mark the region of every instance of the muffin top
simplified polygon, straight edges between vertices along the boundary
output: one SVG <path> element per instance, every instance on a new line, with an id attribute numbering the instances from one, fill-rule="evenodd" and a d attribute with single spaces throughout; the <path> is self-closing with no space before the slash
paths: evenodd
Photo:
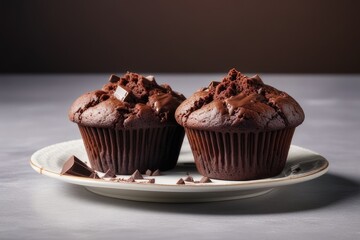
<path id="1" fill-rule="evenodd" d="M 288 94 L 268 85 L 264 84 L 259 76 L 247 77 L 235 69 L 231 69 L 226 77 L 220 82 L 211 82 L 208 87 L 200 89 L 182 103 L 176 111 L 175 116 L 178 123 L 183 126 L 195 129 L 214 130 L 275 130 L 290 127 L 294 127 L 302 123 L 304 119 L 304 112 L 298 103 Z"/>
<path id="2" fill-rule="evenodd" d="M 101 90 L 97 90 L 83 94 L 72 104 L 68 114 L 70 120 L 83 126 L 113 128 L 119 129 L 128 128 L 141 128 L 161 126 L 165 124 L 177 124 L 174 117 L 174 113 L 176 109 L 185 98 L 183 95 L 172 90 L 170 86 L 166 84 L 158 85 L 153 76 L 144 77 L 135 73 L 127 72 L 124 76 L 120 77 L 115 75 L 111 75 L 108 83 L 103 86 Z"/>

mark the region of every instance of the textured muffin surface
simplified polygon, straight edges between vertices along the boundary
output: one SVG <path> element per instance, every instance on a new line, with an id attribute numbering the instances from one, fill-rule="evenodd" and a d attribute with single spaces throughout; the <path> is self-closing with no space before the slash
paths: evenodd
<path id="1" fill-rule="evenodd" d="M 72 105 L 68 115 L 70 120 L 83 126 L 96 127 L 102 127 L 120 129 L 161 126 L 165 124 L 176 124 L 174 117 L 174 113 L 179 104 L 186 98 L 181 94 L 174 92 L 167 84 L 158 85 L 153 77 L 144 77 L 138 74 L 129 72 L 120 78 L 112 74 L 108 83 L 101 89 L 86 93 L 79 97 Z"/>
<path id="2" fill-rule="evenodd" d="M 214 130 L 272 130 L 281 129 L 289 127 L 295 127 L 301 124 L 304 119 L 304 112 L 298 103 L 290 96 L 286 93 L 263 83 L 259 76 L 249 77 L 245 76 L 235 69 L 231 69 L 226 77 L 220 82 L 211 82 L 207 88 L 200 89 L 182 103 L 176 111 L 175 116 L 178 123 L 182 126 L 195 129 Z"/>

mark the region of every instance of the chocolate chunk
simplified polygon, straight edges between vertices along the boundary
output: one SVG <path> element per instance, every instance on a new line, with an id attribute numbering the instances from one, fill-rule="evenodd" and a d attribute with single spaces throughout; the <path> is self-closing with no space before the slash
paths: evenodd
<path id="1" fill-rule="evenodd" d="M 115 93 L 114 91 L 114 95 L 118 100 L 123 101 L 128 101 L 132 98 L 131 94 L 131 90 L 124 86 L 118 85 L 118 88 L 117 86 Z"/>
<path id="2" fill-rule="evenodd" d="M 92 174 L 95 172 L 83 162 L 76 157 L 75 156 L 71 156 L 64 164 L 60 174 L 63 175 L 69 175 L 83 177 L 92 177 Z"/>
<path id="3" fill-rule="evenodd" d="M 100 177 L 95 173 L 97 172 L 93 172 L 89 177 L 95 179 L 100 179 Z"/>
<path id="4" fill-rule="evenodd" d="M 143 179 L 143 177 L 139 171 L 140 170 L 136 170 L 131 176 L 132 177 L 135 179 Z"/>
<path id="5" fill-rule="evenodd" d="M 211 178 L 206 177 L 202 177 L 200 180 L 200 183 L 210 183 L 213 182 L 209 179 Z"/>
<path id="6" fill-rule="evenodd" d="M 214 88 L 221 82 L 213 81 L 212 81 L 208 86 L 208 88 Z"/>
<path id="7" fill-rule="evenodd" d="M 109 79 L 109 82 L 115 83 L 119 81 L 120 79 L 121 78 L 117 76 L 113 74 L 112 74 Z"/>
<path id="8" fill-rule="evenodd" d="M 151 175 L 152 176 L 160 176 L 161 174 L 159 169 L 155 170 Z"/>
<path id="9" fill-rule="evenodd" d="M 131 176 L 125 181 L 130 182 L 135 182 L 135 180 L 133 176 Z"/>
<path id="10" fill-rule="evenodd" d="M 262 87 L 258 89 L 257 92 L 257 93 L 261 95 L 265 95 L 266 93 L 264 89 L 264 87 L 263 89 Z"/>
<path id="11" fill-rule="evenodd" d="M 151 176 L 152 174 L 152 172 L 149 168 L 145 173 L 145 175 Z"/>
<path id="12" fill-rule="evenodd" d="M 263 84 L 263 82 L 259 75 L 257 74 L 252 77 L 251 78 L 251 79 L 255 79 L 256 80 L 260 83 Z"/>
<path id="13" fill-rule="evenodd" d="M 105 173 L 103 177 L 104 178 L 115 178 L 116 176 L 115 172 L 111 169 L 109 168 Z"/>
<path id="14" fill-rule="evenodd" d="M 187 176 L 184 180 L 184 181 L 189 182 L 194 182 L 194 180 L 192 176 Z"/>
<path id="15" fill-rule="evenodd" d="M 110 98 L 110 96 L 106 94 L 104 94 L 100 97 L 100 101 L 105 101 Z"/>
<path id="16" fill-rule="evenodd" d="M 185 184 L 184 180 L 181 178 L 177 181 L 176 185 L 177 184 Z"/>
<path id="17" fill-rule="evenodd" d="M 153 183 L 151 184 L 155 183 L 155 179 L 153 178 L 152 178 L 148 180 L 148 183 Z"/>
<path id="18" fill-rule="evenodd" d="M 168 91 L 166 92 L 172 92 L 172 90 L 169 84 L 163 83 L 165 84 L 161 84 L 160 86 L 165 89 Z"/>
<path id="19" fill-rule="evenodd" d="M 155 109 L 157 113 L 159 113 L 165 111 L 166 111 L 166 107 L 168 106 L 171 101 L 173 101 L 173 95 L 172 97 L 171 93 L 157 93 L 152 96 L 150 101 L 154 102 L 153 103 L 153 106 Z"/>
<path id="20" fill-rule="evenodd" d="M 155 77 L 151 75 L 150 75 L 146 77 L 145 78 L 151 81 L 154 81 L 155 79 Z"/>

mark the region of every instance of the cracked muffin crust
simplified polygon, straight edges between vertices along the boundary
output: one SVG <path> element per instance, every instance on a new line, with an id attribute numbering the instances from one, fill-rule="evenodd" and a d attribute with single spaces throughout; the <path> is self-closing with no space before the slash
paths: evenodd
<path id="1" fill-rule="evenodd" d="M 247 77 L 235 69 L 231 69 L 226 77 L 220 82 L 211 82 L 208 87 L 199 90 L 181 104 L 176 111 L 176 119 L 181 126 L 199 129 L 224 130 L 269 130 L 282 129 L 288 127 L 293 127 L 301 124 L 304 119 L 304 112 L 298 103 L 288 94 L 268 85 L 264 84 L 259 76 Z"/>
<path id="2" fill-rule="evenodd" d="M 105 84 L 102 89 L 86 93 L 79 97 L 72 105 L 69 112 L 69 119 L 72 121 L 82 125 L 96 127 L 109 127 L 119 129 L 141 127 L 162 126 L 166 123 L 172 124 L 176 124 L 174 117 L 175 110 L 185 98 L 183 95 L 173 91 L 168 84 L 158 85 L 153 76 L 145 77 L 138 74 L 127 72 L 124 76 L 120 77 L 113 75 L 109 78 L 109 83 Z M 118 90 L 123 89 L 123 91 Z"/>

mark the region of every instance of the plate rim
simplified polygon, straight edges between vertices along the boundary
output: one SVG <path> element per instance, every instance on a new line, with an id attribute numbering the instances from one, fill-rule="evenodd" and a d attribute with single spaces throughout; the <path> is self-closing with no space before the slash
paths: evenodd
<path id="1" fill-rule="evenodd" d="M 36 164 L 34 159 L 39 155 L 47 150 L 47 149 L 56 147 L 56 146 L 82 142 L 82 139 L 78 139 L 74 140 L 71 140 L 49 145 L 36 151 L 31 155 L 29 163 L 32 168 L 37 172 L 43 175 L 73 184 L 80 185 L 86 187 L 91 187 L 108 188 L 116 190 L 126 190 L 162 192 L 164 191 L 183 192 L 195 191 L 196 192 L 217 192 L 233 190 L 242 190 L 266 188 L 273 188 L 281 186 L 290 185 L 307 181 L 317 178 L 324 174 L 328 171 L 330 165 L 326 158 L 325 158 L 318 153 L 300 146 L 292 145 L 291 146 L 307 152 L 324 161 L 325 164 L 318 168 L 301 174 L 291 175 L 283 177 L 243 181 L 227 181 L 227 183 L 215 183 L 217 184 L 208 183 L 192 185 L 166 184 L 161 184 L 157 183 L 153 184 L 143 183 L 111 182 L 100 179 L 92 179 L 75 176 L 61 175 L 58 173 L 44 168 Z"/>

